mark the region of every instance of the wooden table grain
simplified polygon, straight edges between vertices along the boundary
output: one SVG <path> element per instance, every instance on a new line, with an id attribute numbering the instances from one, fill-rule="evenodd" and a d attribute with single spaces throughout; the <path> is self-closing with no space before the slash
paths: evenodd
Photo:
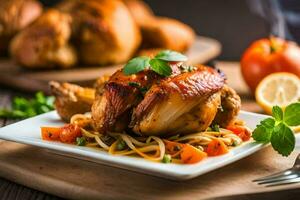
<path id="1" fill-rule="evenodd" d="M 25 200 L 30 199 L 35 200 L 40 199 L 38 200 L 49 199 L 62 199 L 59 197 L 53 196 L 53 195 L 38 191 L 27 187 L 22 185 L 17 184 L 10 180 L 6 180 L 0 177 L 0 199 L 20 199 Z M 221 197 L 215 199 L 242 199 L 240 200 L 247 199 L 283 199 L 287 200 L 292 199 L 297 199 L 300 194 L 300 189 L 291 189 L 289 190 L 279 191 L 273 192 L 269 192 L 254 194 L 240 195 Z M 14 90 L 8 88 L 0 87 L 0 106 L 1 108 L 10 106 L 11 100 L 14 96 L 26 96 L 30 97 L 33 95 L 23 92 L 17 92 Z M 249 96 L 243 96 L 243 109 L 258 112 L 263 112 L 254 102 L 253 97 Z M 15 120 L 0 119 L 0 127 L 13 123 Z"/>

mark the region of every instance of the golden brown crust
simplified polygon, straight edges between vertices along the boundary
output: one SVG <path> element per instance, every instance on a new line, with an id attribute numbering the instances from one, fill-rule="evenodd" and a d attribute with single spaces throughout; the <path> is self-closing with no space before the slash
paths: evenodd
<path id="1" fill-rule="evenodd" d="M 152 83 L 158 79 L 158 75 L 152 71 L 148 70 L 143 71 L 137 74 L 127 76 L 121 71 L 123 70 L 119 70 L 113 74 L 105 85 L 104 90 L 102 95 L 96 95 L 97 97 L 93 104 L 92 109 L 92 116 L 94 123 L 94 127 L 99 131 L 103 133 L 114 130 L 116 123 L 121 116 L 127 116 L 131 113 L 126 113 L 132 108 L 138 104 L 142 99 L 142 92 L 139 88 L 146 88 L 153 84 Z M 132 85 L 130 83 L 138 84 L 138 86 Z M 129 119 L 131 117 L 126 117 Z"/>
<path id="2" fill-rule="evenodd" d="M 193 43 L 195 38 L 195 34 L 192 28 L 185 24 L 174 19 L 162 17 L 156 17 L 151 23 L 145 24 L 141 27 L 143 39 L 143 46 L 147 48 L 158 48 L 169 49 L 177 51 L 182 52 L 186 51 Z"/>
<path id="3" fill-rule="evenodd" d="M 155 16 L 152 10 L 144 1 L 140 0 L 123 0 L 124 4 L 125 3 L 133 17 L 136 23 L 140 26 L 141 26 L 144 24 L 151 23 L 151 22 L 155 17 Z"/>
<path id="4" fill-rule="evenodd" d="M 133 55 L 140 44 L 141 40 L 141 36 L 140 31 L 137 26 L 127 8 L 121 1 L 117 0 L 68 0 L 59 5 L 58 8 L 64 12 L 68 13 L 72 16 L 73 20 L 72 26 L 73 30 L 73 36 L 79 49 L 80 61 L 85 64 L 94 65 L 100 65 L 122 63 L 127 61 Z"/>
<path id="5" fill-rule="evenodd" d="M 195 36 L 194 30 L 189 26 L 177 20 L 169 18 L 163 17 L 158 17 L 154 15 L 150 7 L 144 2 L 140 0 L 123 0 L 127 6 L 136 22 L 139 26 L 142 32 L 143 43 L 142 46 L 144 48 L 157 48 L 168 49 L 183 52 L 187 50 L 192 44 L 194 42 Z"/>
<path id="6" fill-rule="evenodd" d="M 206 98 L 214 93 L 218 92 L 223 86 L 225 82 L 224 77 L 217 72 L 211 68 L 199 65 L 194 71 L 181 74 L 161 80 L 159 84 L 154 84 L 146 94 L 143 100 L 136 108 L 133 114 L 131 125 L 132 126 L 142 120 L 152 109 L 156 104 L 164 100 L 168 100 L 169 96 L 175 93 L 179 95 L 183 100 L 187 100 L 187 103 L 191 99 Z"/>
<path id="7" fill-rule="evenodd" d="M 0 0 L 0 52 L 3 53 L 7 50 L 10 40 L 14 35 L 34 21 L 42 12 L 42 5 L 38 1 L 34 0 Z"/>
<path id="8" fill-rule="evenodd" d="M 69 15 L 62 13 L 54 9 L 50 9 L 41 16 L 31 25 L 17 35 L 13 40 L 10 47 L 11 53 L 13 58 L 20 64 L 26 67 L 31 68 L 51 68 L 59 66 L 64 68 L 69 67 L 75 64 L 77 60 L 76 53 L 72 46 L 68 43 L 71 35 L 71 26 L 70 28 L 71 19 Z"/>
<path id="9" fill-rule="evenodd" d="M 220 126 L 225 128 L 234 121 L 240 110 L 241 106 L 241 100 L 238 94 L 233 89 L 226 85 L 225 85 L 221 91 L 221 106 L 218 110 L 218 112 L 215 118 L 213 123 L 220 125 Z"/>
<path id="10" fill-rule="evenodd" d="M 77 85 L 67 83 L 63 83 L 61 84 L 57 82 L 52 81 L 49 83 L 51 90 L 52 93 L 55 97 L 55 106 L 56 110 L 60 116 L 64 121 L 69 122 L 71 117 L 76 114 L 82 114 L 91 111 L 91 107 L 94 100 L 95 92 L 95 90 L 90 88 L 84 88 Z"/>

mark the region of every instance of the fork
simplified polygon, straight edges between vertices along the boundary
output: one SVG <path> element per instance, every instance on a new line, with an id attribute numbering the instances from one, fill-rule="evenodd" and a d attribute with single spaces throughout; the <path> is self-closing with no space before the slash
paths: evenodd
<path id="1" fill-rule="evenodd" d="M 293 166 L 293 167 L 288 169 L 271 175 L 257 179 L 253 180 L 253 182 L 257 182 L 260 185 L 266 185 L 266 187 L 276 186 L 283 185 L 291 184 L 296 183 L 300 183 L 300 154 L 298 154 L 298 155 Z"/>

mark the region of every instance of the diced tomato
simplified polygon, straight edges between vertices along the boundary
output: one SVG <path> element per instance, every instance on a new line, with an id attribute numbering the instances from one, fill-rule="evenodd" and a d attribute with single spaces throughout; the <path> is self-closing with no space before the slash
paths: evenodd
<path id="1" fill-rule="evenodd" d="M 228 153 L 228 151 L 229 151 L 227 146 L 225 145 L 223 141 L 218 139 L 215 139 L 210 142 L 205 150 L 205 152 L 206 152 L 208 156 L 217 156 L 222 155 Z"/>
<path id="2" fill-rule="evenodd" d="M 77 137 L 81 137 L 82 135 L 80 127 L 77 125 L 72 124 L 68 124 L 61 128 L 62 130 L 60 136 L 60 141 L 64 143 L 73 143 L 75 142 Z"/>
<path id="3" fill-rule="evenodd" d="M 199 162 L 208 156 L 207 155 L 205 152 L 204 152 L 188 144 L 184 146 L 180 155 L 181 159 L 182 162 L 186 164 L 193 164 Z"/>
<path id="4" fill-rule="evenodd" d="M 250 130 L 245 127 L 237 125 L 230 125 L 226 128 L 231 131 L 238 136 L 244 141 L 248 141 L 251 137 L 251 135 L 252 135 Z"/>
<path id="5" fill-rule="evenodd" d="M 58 141 L 60 140 L 61 128 L 57 127 L 41 127 L 41 132 L 42 138 L 43 140 L 54 141 Z"/>

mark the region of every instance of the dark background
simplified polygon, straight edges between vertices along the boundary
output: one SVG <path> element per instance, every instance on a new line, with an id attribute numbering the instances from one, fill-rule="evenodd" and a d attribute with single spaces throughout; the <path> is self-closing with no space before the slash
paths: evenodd
<path id="1" fill-rule="evenodd" d="M 265 21 L 251 12 L 246 0 L 145 0 L 151 7 L 157 15 L 166 16 L 178 19 L 192 26 L 199 35 L 211 37 L 217 39 L 222 43 L 223 49 L 220 59 L 231 60 L 238 60 L 240 57 L 244 49 L 254 40 L 259 38 L 269 36 L 269 28 Z M 47 6 L 55 4 L 59 0 L 41 0 Z"/>

